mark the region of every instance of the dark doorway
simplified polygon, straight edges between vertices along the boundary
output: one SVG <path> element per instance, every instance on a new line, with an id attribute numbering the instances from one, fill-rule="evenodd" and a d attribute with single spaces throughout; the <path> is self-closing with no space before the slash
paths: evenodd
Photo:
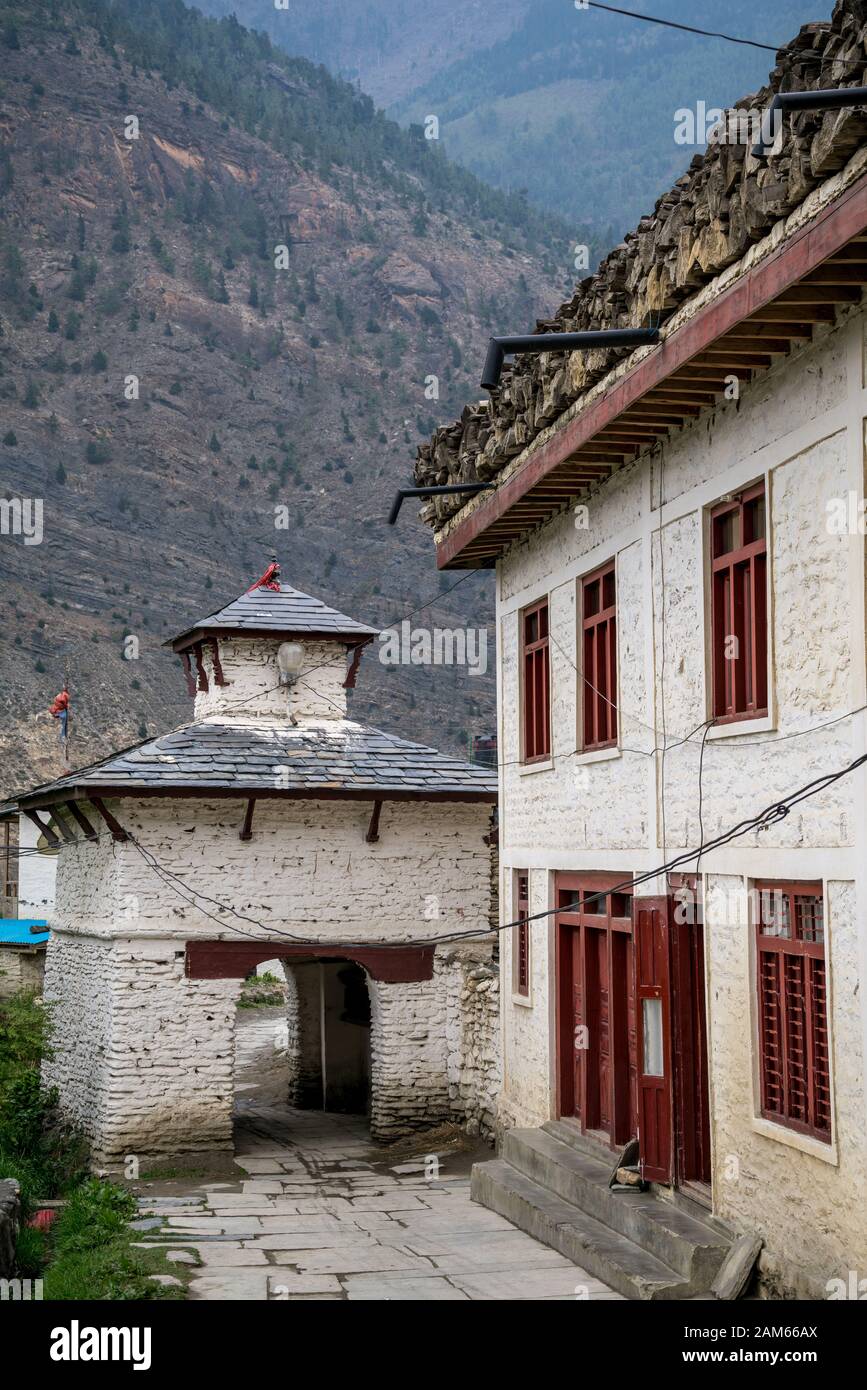
<path id="1" fill-rule="evenodd" d="M 290 990 L 287 1015 L 291 1073 L 290 1102 L 306 1109 L 317 1109 L 350 1114 L 368 1114 L 370 1109 L 370 1046 L 371 1012 L 366 972 L 358 965 L 347 960 L 325 960 L 313 962 L 287 962 Z"/>

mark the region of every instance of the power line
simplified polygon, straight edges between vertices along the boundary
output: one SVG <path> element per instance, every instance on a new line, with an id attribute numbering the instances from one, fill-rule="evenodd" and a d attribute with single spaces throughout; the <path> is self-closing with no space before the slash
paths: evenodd
<path id="1" fill-rule="evenodd" d="M 650 15 L 644 14 L 602 3 L 598 0 L 588 0 L 588 6 L 630 18 L 690 33 L 699 36 L 719 39 L 740 45 L 752 47 L 771 52 L 776 54 L 782 45 L 775 46 L 717 31 L 711 31 Z M 584 8 L 584 4 L 577 7 Z"/>
<path id="2" fill-rule="evenodd" d="M 213 913 L 198 905 L 197 898 L 216 906 L 220 911 L 259 928 L 266 937 L 234 928 L 237 933 L 267 943 L 275 938 L 300 945 L 332 948 L 338 950 L 371 948 L 396 949 L 452 943 L 467 940 L 479 940 L 493 934 L 509 930 L 519 925 L 569 912 L 569 907 L 557 907 L 526 916 L 495 928 L 445 933 L 424 938 L 385 942 L 380 941 L 348 942 L 319 938 L 315 940 L 297 937 L 245 914 L 191 887 L 130 836 L 130 841 L 164 884 L 171 888 L 191 906 L 224 928 L 226 924 Z M 819 776 L 795 791 L 770 803 L 763 811 L 738 823 L 706 843 L 703 838 L 696 849 L 688 850 L 669 861 L 587 897 L 589 901 L 604 898 L 615 892 L 633 891 L 636 887 L 695 860 L 699 863 L 704 855 L 754 831 L 762 831 L 784 819 L 795 806 L 828 788 L 867 762 L 867 752 L 843 768 Z"/>

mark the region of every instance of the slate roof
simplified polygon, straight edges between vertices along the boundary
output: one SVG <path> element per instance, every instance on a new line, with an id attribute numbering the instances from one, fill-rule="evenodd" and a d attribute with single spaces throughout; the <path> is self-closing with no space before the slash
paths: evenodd
<path id="1" fill-rule="evenodd" d="M 265 793 L 315 797 L 320 791 L 330 796 L 443 798 L 496 801 L 497 785 L 496 772 L 347 720 L 318 725 L 269 727 L 210 722 L 195 723 L 144 742 L 22 795 L 22 804 L 47 805 L 56 800 L 84 797 L 100 788 L 105 795 L 212 793 L 223 795 Z M 279 778 L 274 768 L 287 769 Z"/>
<path id="2" fill-rule="evenodd" d="M 335 610 L 316 598 L 283 584 L 279 591 L 261 588 L 243 594 L 219 610 L 198 621 L 191 627 L 166 643 L 176 648 L 201 633 L 228 631 L 290 635 L 315 635 L 336 640 L 345 639 L 349 642 L 375 636 L 379 631 Z"/>

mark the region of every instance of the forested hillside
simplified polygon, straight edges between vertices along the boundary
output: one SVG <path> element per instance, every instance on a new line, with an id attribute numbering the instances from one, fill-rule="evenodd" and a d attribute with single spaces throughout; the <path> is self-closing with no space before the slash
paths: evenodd
<path id="1" fill-rule="evenodd" d="M 32 545 L 22 533 L 0 536 L 0 779 L 4 792 L 57 770 L 56 729 L 45 712 L 68 669 L 73 699 L 71 761 L 80 763 L 187 717 L 189 707 L 180 670 L 161 642 L 253 581 L 276 548 L 286 580 L 369 622 L 386 625 L 456 582 L 436 575 L 427 542 L 409 507 L 398 529 L 385 524 L 394 489 L 410 480 L 416 441 L 475 394 L 486 337 L 497 326 L 523 327 L 555 305 L 569 274 L 569 248 L 559 224 L 450 167 L 440 150 L 399 130 L 349 87 L 304 60 L 291 60 L 233 23 L 206 20 L 174 0 L 82 0 L 78 3 L 0 4 L 0 476 L 3 498 L 36 499 L 44 504 L 44 539 Z M 360 718 L 453 748 L 493 725 L 493 681 L 450 668 L 386 668 L 368 653 L 352 708 Z M 441 597 L 417 619 L 432 625 L 485 624 L 491 616 L 490 583 L 482 574 Z M 138 660 L 125 660 L 130 634 L 139 642 Z"/>
<path id="2" fill-rule="evenodd" d="M 789 40 L 803 23 L 829 18 L 832 0 L 769 0 L 761 6 L 738 0 L 721 7 L 708 0 L 632 0 L 622 8 L 771 45 L 770 51 L 670 29 L 597 8 L 577 9 L 574 0 L 396 0 L 318 0 L 317 5 L 276 9 L 271 0 L 199 0 L 209 13 L 236 13 L 247 24 L 265 30 L 289 52 L 306 54 L 355 80 L 405 126 L 435 113 L 447 154 L 501 189 L 526 190 L 530 202 L 592 228 L 609 241 L 623 235 L 686 167 L 699 146 L 685 148 L 674 142 L 674 113 L 679 107 L 726 106 L 761 86 L 774 64 L 774 48 Z"/>

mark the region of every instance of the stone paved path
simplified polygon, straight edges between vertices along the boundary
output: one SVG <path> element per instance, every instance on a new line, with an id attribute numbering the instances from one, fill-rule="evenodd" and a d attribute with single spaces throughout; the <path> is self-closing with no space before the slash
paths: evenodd
<path id="1" fill-rule="evenodd" d="M 460 1147 L 440 1149 L 438 1177 L 425 1176 L 426 1140 L 418 1139 L 415 1154 L 398 1156 L 371 1143 L 365 1119 L 291 1108 L 273 1099 L 273 1086 L 257 1087 L 241 1073 L 239 1087 L 236 1163 L 247 1177 L 186 1186 L 181 1194 L 143 1199 L 141 1212 L 164 1218 L 163 1230 L 142 1234 L 142 1242 L 167 1242 L 189 1262 L 193 1251 L 202 1261 L 189 1286 L 192 1299 L 233 1300 L 365 1299 L 370 1300 L 520 1300 L 614 1299 L 620 1296 L 557 1253 L 469 1199 L 469 1167 L 473 1155 Z M 254 1017 L 245 1023 L 251 1063 L 259 1055 L 254 1074 L 260 1076 L 268 1020 Z"/>

